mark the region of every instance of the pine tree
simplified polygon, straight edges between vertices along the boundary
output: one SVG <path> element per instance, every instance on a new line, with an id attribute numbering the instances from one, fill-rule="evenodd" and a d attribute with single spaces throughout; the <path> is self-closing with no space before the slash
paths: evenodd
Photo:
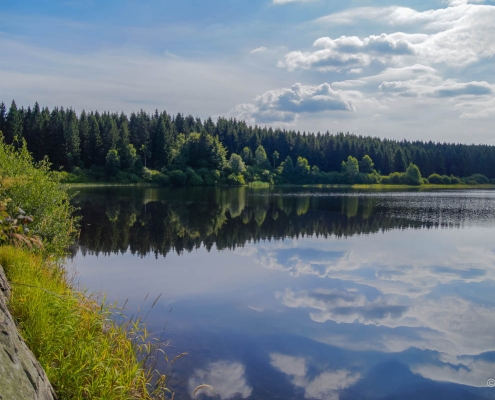
<path id="1" fill-rule="evenodd" d="M 7 114 L 6 119 L 6 125 L 4 134 L 6 142 L 10 144 L 22 139 L 23 122 L 21 113 L 18 109 L 16 104 L 14 100 L 13 100 L 10 108 Z"/>

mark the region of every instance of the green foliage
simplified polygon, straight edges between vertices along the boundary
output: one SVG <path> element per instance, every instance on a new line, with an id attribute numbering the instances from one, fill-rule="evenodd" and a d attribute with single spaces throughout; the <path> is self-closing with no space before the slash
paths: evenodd
<path id="1" fill-rule="evenodd" d="M 187 179 L 187 185 L 192 186 L 200 186 L 204 185 L 204 183 L 203 178 L 190 168 L 189 167 L 186 171 Z"/>
<path id="2" fill-rule="evenodd" d="M 442 179 L 440 175 L 436 174 L 431 174 L 428 178 L 429 183 L 432 184 L 440 184 L 442 183 Z"/>
<path id="3" fill-rule="evenodd" d="M 418 167 L 414 164 L 410 163 L 406 170 L 405 174 L 407 182 L 410 185 L 418 185 L 418 186 L 422 184 L 422 179 L 420 171 Z"/>
<path id="4" fill-rule="evenodd" d="M 72 109 L 57 108 L 42 108 L 36 103 L 33 109 L 18 108 L 14 100 L 8 110 L 1 102 L 0 129 L 4 130 L 7 143 L 20 147 L 24 138 L 37 162 L 48 156 L 54 170 L 74 173 L 75 176 L 62 176 L 63 181 L 72 182 L 101 181 L 132 182 L 136 175 L 140 175 L 143 167 L 172 170 L 202 169 L 223 171 L 217 182 L 226 182 L 229 173 L 242 173 L 247 181 L 259 180 L 264 170 L 276 171 L 270 178 L 276 183 L 307 183 L 337 178 L 335 174 L 329 178 L 319 173 L 344 172 L 348 176 L 341 178 L 347 183 L 375 180 L 359 174 L 372 174 L 374 169 L 385 175 L 405 172 L 407 166 L 412 163 L 426 176 L 437 173 L 441 176 L 461 176 L 463 182 L 474 181 L 482 185 L 495 177 L 495 146 L 398 141 L 344 134 L 310 134 L 287 130 L 249 126 L 242 120 L 219 118 L 216 123 L 210 118 L 204 121 L 189 115 L 170 115 L 165 112 L 149 114 L 142 111 L 130 115 L 92 112 L 82 112 L 79 117 Z M 291 157 L 297 169 L 297 157 L 306 159 L 309 166 L 319 168 L 308 177 L 303 170 L 299 175 L 284 174 L 279 162 Z M 256 171 L 244 169 L 236 156 L 232 160 L 232 165 L 226 165 L 226 154 L 239 154 L 245 166 L 257 167 Z M 198 174 L 206 184 L 212 184 L 213 176 L 207 182 L 202 174 Z M 78 167 L 86 168 L 82 173 L 73 171 Z M 356 168 L 354 159 L 361 158 Z M 118 159 L 112 150 L 117 151 Z"/>
<path id="5" fill-rule="evenodd" d="M 408 185 L 409 180 L 405 173 L 394 172 L 387 176 L 383 177 L 382 178 L 381 182 L 382 184 L 401 185 Z"/>
<path id="6" fill-rule="evenodd" d="M 191 133 L 183 143 L 178 153 L 179 161 L 185 165 L 189 166 L 195 169 L 204 168 L 222 170 L 226 164 L 226 156 L 227 152 L 223 145 L 220 142 L 217 137 L 212 136 L 208 134 Z"/>
<path id="7" fill-rule="evenodd" d="M 367 155 L 365 155 L 359 162 L 359 171 L 363 173 L 368 174 L 372 173 L 374 168 L 374 164 L 371 158 Z"/>
<path id="8" fill-rule="evenodd" d="M 268 168 L 271 166 L 270 165 L 267 158 L 266 152 L 263 146 L 259 145 L 255 152 L 254 159 L 254 165 L 260 168 Z"/>
<path id="9" fill-rule="evenodd" d="M 461 179 L 452 175 L 450 176 L 451 184 L 462 184 L 462 183 Z"/>
<path id="10" fill-rule="evenodd" d="M 246 171 L 246 167 L 244 162 L 241 157 L 238 154 L 232 153 L 230 158 L 228 164 L 232 172 L 237 175 L 242 173 Z"/>
<path id="11" fill-rule="evenodd" d="M 11 244 L 11 245 L 20 246 L 25 245 L 30 248 L 34 246 L 42 248 L 42 243 L 38 237 L 32 235 L 27 225 L 33 222 L 33 216 L 28 216 L 19 206 L 17 210 L 19 214 L 16 218 L 11 216 L 7 211 L 7 206 L 11 199 L 6 199 L 4 200 L 0 199 L 0 245 Z"/>
<path id="12" fill-rule="evenodd" d="M 237 174 L 232 173 L 227 177 L 227 181 L 229 185 L 234 186 L 243 186 L 245 185 L 245 181 L 243 175 L 241 174 Z"/>
<path id="13" fill-rule="evenodd" d="M 354 182 L 354 181 L 357 176 L 359 172 L 359 164 L 357 159 L 351 156 L 349 156 L 347 160 L 347 162 L 343 163 L 344 171 L 348 178 L 349 182 Z"/>
<path id="14" fill-rule="evenodd" d="M 241 156 L 244 162 L 248 165 L 252 165 L 254 157 L 252 152 L 250 148 L 248 147 L 244 147 L 242 151 Z"/>
<path id="15" fill-rule="evenodd" d="M 13 287 L 9 307 L 18 324 L 21 333 L 27 344 L 41 364 L 60 399 L 147 399 L 151 400 L 153 393 L 148 393 L 149 382 L 153 380 L 159 383 L 159 391 L 163 393 L 165 377 L 148 372 L 145 363 L 150 353 L 150 345 L 136 345 L 134 339 L 140 336 L 145 342 L 147 335 L 145 329 L 140 321 L 119 325 L 113 322 L 111 309 L 73 290 L 69 285 L 66 271 L 59 265 L 47 261 L 45 257 L 29 253 L 21 249 L 8 246 L 0 246 L 0 263 L 4 268 L 8 279 L 16 283 Z"/>
<path id="16" fill-rule="evenodd" d="M 478 184 L 487 184 L 489 183 L 489 179 L 484 175 L 480 174 L 474 174 L 466 178 L 463 179 L 466 181 L 473 181 L 477 183 Z"/>
<path id="17" fill-rule="evenodd" d="M 120 170 L 120 158 L 117 151 L 118 150 L 112 149 L 107 153 L 106 159 L 105 166 L 106 173 L 109 178 L 116 177 L 116 176 Z"/>
<path id="18" fill-rule="evenodd" d="M 179 170 L 174 170 L 169 173 L 170 180 L 173 186 L 182 187 L 182 186 L 186 186 L 187 182 L 187 176 L 183 171 Z"/>
<path id="19" fill-rule="evenodd" d="M 6 199 L 11 198 L 8 211 L 13 215 L 17 207 L 21 206 L 28 215 L 33 215 L 35 219 L 30 228 L 33 235 L 37 236 L 43 241 L 45 254 L 53 254 L 59 257 L 64 256 L 76 232 L 76 223 L 72 215 L 73 209 L 69 203 L 69 197 L 66 191 L 60 189 L 57 177 L 50 173 L 50 166 L 48 162 L 44 161 L 35 165 L 25 145 L 18 150 L 0 140 L 0 174 L 2 181 L 0 188 L 0 198 Z"/>
<path id="20" fill-rule="evenodd" d="M 452 182 L 451 181 L 450 177 L 443 175 L 445 176 L 442 176 L 438 174 L 431 174 L 428 178 L 429 183 L 432 184 L 449 184 Z"/>
<path id="21" fill-rule="evenodd" d="M 291 157 L 287 155 L 287 158 L 282 163 L 280 167 L 281 169 L 281 174 L 284 179 L 288 182 L 291 182 L 293 178 L 294 172 L 294 165 Z"/>

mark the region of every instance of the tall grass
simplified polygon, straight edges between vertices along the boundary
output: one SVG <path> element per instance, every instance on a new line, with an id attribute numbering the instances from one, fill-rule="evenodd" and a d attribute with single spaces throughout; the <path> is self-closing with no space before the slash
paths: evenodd
<path id="1" fill-rule="evenodd" d="M 31 226 L 34 234 L 43 241 L 43 247 L 33 248 L 0 244 L 0 261 L 12 286 L 12 296 L 9 302 L 9 307 L 22 336 L 41 364 L 60 399 L 143 399 L 162 398 L 166 389 L 166 377 L 154 371 L 151 364 L 158 353 L 150 342 L 144 325 L 138 320 L 126 320 L 122 323 L 115 323 L 115 310 L 76 290 L 72 284 L 62 264 L 68 248 L 77 233 L 77 224 L 72 215 L 73 210 L 67 192 L 59 187 L 59 180 L 50 172 L 48 160 L 35 165 L 25 146 L 18 149 L 3 142 L 0 131 L 0 201 L 8 205 L 12 216 L 19 206 L 35 218 Z"/>
<path id="2" fill-rule="evenodd" d="M 137 360 L 139 351 L 149 354 L 149 347 L 137 348 L 137 343 L 145 343 L 147 334 L 145 329 L 138 321 L 119 325 L 112 320 L 110 309 L 74 290 L 69 285 L 65 269 L 56 264 L 48 264 L 41 255 L 30 253 L 25 250 L 4 245 L 0 250 L 0 264 L 4 267 L 7 277 L 12 284 L 12 296 L 9 303 L 9 307 L 17 322 L 22 336 L 41 364 L 60 399 L 151 399 L 154 391 L 149 382 L 164 383 L 165 376 L 152 377 L 152 372 L 146 368 L 145 359 Z"/>

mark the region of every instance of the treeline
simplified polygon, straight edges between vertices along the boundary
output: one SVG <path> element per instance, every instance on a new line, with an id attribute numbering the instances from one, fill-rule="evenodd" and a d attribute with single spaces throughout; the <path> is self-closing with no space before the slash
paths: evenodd
<path id="1" fill-rule="evenodd" d="M 7 143 L 26 143 L 35 160 L 42 160 L 46 155 L 52 164 L 52 169 L 65 171 L 67 180 L 106 180 L 129 181 L 149 180 L 165 185 L 214 185 L 218 183 L 237 185 L 257 181 L 273 183 L 380 183 L 386 175 L 385 183 L 409 183 L 417 173 L 411 170 L 406 174 L 407 166 L 415 165 L 422 176 L 433 176 L 434 183 L 450 183 L 454 177 L 464 177 L 465 182 L 486 183 L 495 177 L 495 146 L 454 144 L 414 141 L 399 141 L 345 134 L 318 133 L 314 134 L 290 130 L 248 126 L 243 120 L 220 118 L 215 122 L 210 118 L 203 120 L 182 114 L 172 115 L 156 111 L 152 115 L 142 111 L 130 115 L 81 111 L 79 115 L 72 109 L 40 107 L 37 102 L 33 107 L 19 108 L 13 100 L 8 110 L 4 103 L 0 103 L 0 128 Z M 416 184 L 425 182 L 422 177 Z"/>

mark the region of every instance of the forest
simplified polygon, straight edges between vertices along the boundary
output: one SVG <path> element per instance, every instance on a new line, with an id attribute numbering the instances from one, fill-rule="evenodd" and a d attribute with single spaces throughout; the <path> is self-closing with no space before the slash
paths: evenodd
<path id="1" fill-rule="evenodd" d="M 36 162 L 47 158 L 63 182 L 111 182 L 134 183 L 145 181 L 164 186 L 195 186 L 224 184 L 239 186 L 251 183 L 276 184 L 377 184 L 480 184 L 495 183 L 495 146 L 382 139 L 345 133 L 316 132 L 312 133 L 247 125 L 243 120 L 220 118 L 215 122 L 210 117 L 205 120 L 184 114 L 171 115 L 164 111 L 150 114 L 142 111 L 129 115 L 97 111 L 76 113 L 72 108 L 55 107 L 51 110 L 36 103 L 28 108 L 18 107 L 13 100 L 9 108 L 2 102 L 0 106 L 0 130 L 6 143 L 21 147 L 26 144 Z"/>

